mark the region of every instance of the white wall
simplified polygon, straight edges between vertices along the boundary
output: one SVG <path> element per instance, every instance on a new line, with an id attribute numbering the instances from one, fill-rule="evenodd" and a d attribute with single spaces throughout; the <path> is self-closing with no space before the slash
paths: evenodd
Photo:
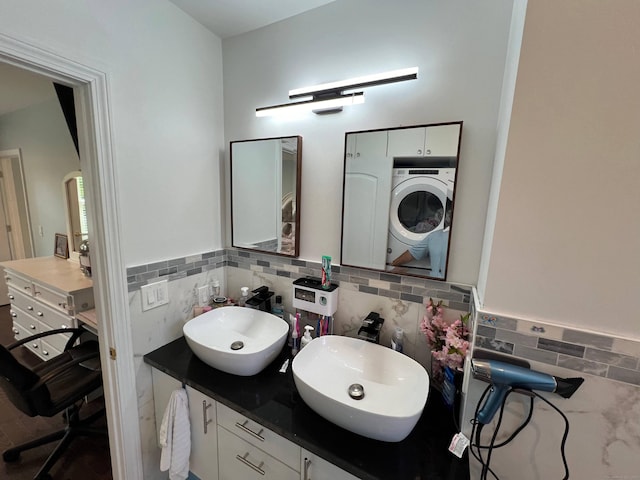
<path id="1" fill-rule="evenodd" d="M 0 151 L 21 148 L 25 181 L 31 219 L 36 256 L 49 256 L 53 255 L 55 233 L 67 234 L 66 213 L 66 201 L 64 197 L 62 183 L 65 175 L 80 168 L 79 158 L 51 83 L 52 98 L 51 100 L 0 116 Z"/>
<path id="2" fill-rule="evenodd" d="M 591 0 L 537 0 L 528 4 L 517 82 L 483 305 L 485 310 L 521 318 L 539 319 L 595 331 L 639 338 L 637 298 L 640 287 L 640 217 L 637 212 L 640 201 L 640 143 L 637 138 L 640 127 L 640 64 L 637 60 L 640 42 L 636 26 L 640 18 L 640 3 L 634 0 L 620 0 L 614 3 Z"/>
<path id="3" fill-rule="evenodd" d="M 3 0 L 0 29 L 3 33 L 106 72 L 108 76 L 115 158 L 120 191 L 122 250 L 126 265 L 137 265 L 222 247 L 220 221 L 219 162 L 223 149 L 221 41 L 168 1 L 152 0 L 115 0 L 111 2 L 70 0 L 62 4 L 40 0 L 11 1 Z"/>
<path id="4" fill-rule="evenodd" d="M 340 259 L 340 243 L 344 134 L 350 131 L 449 121 L 463 120 L 462 146 L 448 280 L 455 282 L 475 284 L 477 280 L 495 143 L 497 119 L 508 38 L 512 2 L 507 0 L 430 2 L 406 0 L 399 3 L 380 0 L 339 0 L 328 5 L 256 31 L 223 41 L 225 113 L 225 137 L 227 141 L 278 136 L 303 135 L 300 258 L 317 262 L 324 253 Z M 256 107 L 286 103 L 289 89 L 417 65 L 420 69 L 419 80 L 367 89 L 365 104 L 347 108 L 340 114 L 323 116 L 310 114 L 291 120 L 255 117 Z"/>

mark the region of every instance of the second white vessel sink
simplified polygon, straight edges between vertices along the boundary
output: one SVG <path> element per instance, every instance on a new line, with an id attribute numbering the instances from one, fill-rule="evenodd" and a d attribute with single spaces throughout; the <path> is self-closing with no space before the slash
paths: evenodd
<path id="1" fill-rule="evenodd" d="M 399 442 L 408 436 L 420 418 L 428 397 L 429 379 L 427 372 L 419 363 L 400 353 L 384 347 L 358 339 L 333 335 L 313 339 L 293 360 L 292 366 L 295 384 L 304 402 L 326 419 L 350 431 L 373 439 L 390 442 Z"/>
<path id="2" fill-rule="evenodd" d="M 259 373 L 275 359 L 282 349 L 288 332 L 288 324 L 281 318 L 266 312 L 245 307 L 233 307 L 229 306 L 215 309 L 198 316 L 187 322 L 182 328 L 188 345 L 195 355 L 206 364 L 222 371 L 241 376 L 250 376 Z"/>

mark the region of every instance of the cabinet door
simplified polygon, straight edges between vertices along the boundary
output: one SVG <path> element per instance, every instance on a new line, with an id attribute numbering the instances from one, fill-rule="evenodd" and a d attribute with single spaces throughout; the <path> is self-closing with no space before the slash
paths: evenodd
<path id="1" fill-rule="evenodd" d="M 219 445 L 219 466 L 220 480 L 300 480 L 300 473 L 282 463 L 258 448 L 226 430 L 226 429 L 218 425 Z"/>
<path id="2" fill-rule="evenodd" d="M 187 385 L 187 393 L 189 400 L 189 415 L 191 427 L 191 444 L 190 471 L 202 480 L 218 480 L 218 447 L 216 423 L 216 402 L 202 393 Z"/>
<path id="3" fill-rule="evenodd" d="M 172 392 L 178 388 L 181 388 L 181 382 L 170 376 L 161 372 L 153 367 L 152 369 L 152 376 L 154 397 L 154 401 L 156 425 L 156 431 L 157 439 L 159 439 L 159 433 L 164 413 L 169 402 Z"/>
<path id="4" fill-rule="evenodd" d="M 417 127 L 415 128 L 411 128 L 392 130 L 388 131 L 388 146 L 387 155 L 391 157 L 404 156 L 424 156 L 425 140 L 425 127 Z"/>
<path id="5" fill-rule="evenodd" d="M 460 130 L 460 124 L 455 124 L 453 125 L 444 125 L 427 127 L 426 131 L 425 150 L 425 156 L 457 156 Z"/>
<path id="6" fill-rule="evenodd" d="M 358 480 L 358 477 L 354 476 L 323 459 L 303 449 L 302 452 L 302 480 Z"/>
<path id="7" fill-rule="evenodd" d="M 356 134 L 355 151 L 354 155 L 356 158 L 363 157 L 382 157 L 386 156 L 388 136 L 386 131 L 378 131 L 374 132 L 365 132 Z"/>

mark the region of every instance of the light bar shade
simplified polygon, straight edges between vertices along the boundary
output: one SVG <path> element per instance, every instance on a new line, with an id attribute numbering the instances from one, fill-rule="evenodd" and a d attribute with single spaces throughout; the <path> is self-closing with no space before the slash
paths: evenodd
<path id="1" fill-rule="evenodd" d="M 341 112 L 343 106 L 364 103 L 364 92 L 353 92 L 353 90 L 363 88 L 416 79 L 418 74 L 418 66 L 359 77 L 350 79 L 290 90 L 289 99 L 298 99 L 304 97 L 313 97 L 303 100 L 288 104 L 275 105 L 256 109 L 256 116 L 260 117 L 276 115 L 288 115 L 304 111 L 311 111 L 320 114 Z"/>
<path id="2" fill-rule="evenodd" d="M 256 109 L 256 117 L 260 117 L 280 115 L 289 115 L 307 111 L 316 111 L 321 112 L 324 110 L 333 110 L 340 109 L 344 106 L 346 106 L 364 103 L 364 92 L 357 92 L 349 95 L 342 95 L 326 99 L 315 99 L 286 104 L 265 107 Z"/>
<path id="3" fill-rule="evenodd" d="M 375 74 L 334 82 L 307 87 L 300 88 L 289 91 L 289 98 L 298 98 L 313 95 L 321 95 L 336 92 L 342 93 L 345 90 L 374 86 L 416 79 L 418 74 L 418 67 L 408 68 Z"/>

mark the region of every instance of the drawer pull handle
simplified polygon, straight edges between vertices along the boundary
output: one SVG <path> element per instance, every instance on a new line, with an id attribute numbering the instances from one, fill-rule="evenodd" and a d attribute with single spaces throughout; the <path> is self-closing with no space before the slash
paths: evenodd
<path id="1" fill-rule="evenodd" d="M 49 352 L 45 350 L 42 351 L 42 352 L 44 356 L 48 356 L 49 354 Z"/>
<path id="2" fill-rule="evenodd" d="M 311 478 L 309 476 L 309 469 L 311 465 L 312 461 L 307 458 L 305 458 L 304 461 L 304 473 L 303 480 L 311 480 Z"/>
<path id="3" fill-rule="evenodd" d="M 17 335 L 19 335 L 20 331 L 15 328 L 12 329 L 14 334 Z"/>
<path id="4" fill-rule="evenodd" d="M 31 324 L 30 325 L 30 329 L 34 330 L 36 329 L 35 325 Z"/>
<path id="5" fill-rule="evenodd" d="M 67 325 L 63 324 L 61 326 L 62 329 L 66 329 L 69 328 Z"/>
<path id="6" fill-rule="evenodd" d="M 40 317 L 44 316 L 45 315 L 41 312 L 37 312 L 37 313 L 36 315 Z"/>
<path id="7" fill-rule="evenodd" d="M 246 420 L 241 424 L 237 422 L 236 422 L 235 426 L 245 432 L 257 439 L 261 441 L 265 441 L 265 438 L 261 435 L 264 430 L 265 429 L 260 429 L 260 431 L 256 433 L 254 431 L 247 427 L 248 420 Z"/>
<path id="8" fill-rule="evenodd" d="M 38 344 L 34 343 L 33 342 L 32 346 L 35 350 L 36 349 L 38 348 Z"/>
<path id="9" fill-rule="evenodd" d="M 29 286 L 25 286 L 24 289 L 30 291 L 31 291 L 31 287 Z M 38 293 L 37 291 L 36 294 Z"/>
<path id="10" fill-rule="evenodd" d="M 31 310 L 32 312 L 33 308 L 32 306 L 28 306 L 27 308 L 30 312 Z"/>
<path id="11" fill-rule="evenodd" d="M 261 463 L 257 466 L 255 465 L 247 459 L 249 452 L 246 452 L 244 456 L 236 455 L 236 459 L 240 461 L 242 463 L 253 469 L 255 471 L 264 476 L 266 472 L 261 468 L 264 464 L 264 462 L 259 462 Z"/>
<path id="12" fill-rule="evenodd" d="M 10 300 L 14 300 L 15 299 L 14 295 L 9 294 L 8 296 Z"/>
<path id="13" fill-rule="evenodd" d="M 203 406 L 203 430 L 205 435 L 207 434 L 208 430 L 208 426 L 211 422 L 212 424 L 212 419 L 208 419 L 208 414 L 207 410 L 213 405 L 211 403 L 207 404 L 206 400 L 203 400 L 202 404 Z"/>
<path id="14" fill-rule="evenodd" d="M 11 312 L 11 316 L 15 318 L 18 316 L 16 312 L 12 311 Z"/>

